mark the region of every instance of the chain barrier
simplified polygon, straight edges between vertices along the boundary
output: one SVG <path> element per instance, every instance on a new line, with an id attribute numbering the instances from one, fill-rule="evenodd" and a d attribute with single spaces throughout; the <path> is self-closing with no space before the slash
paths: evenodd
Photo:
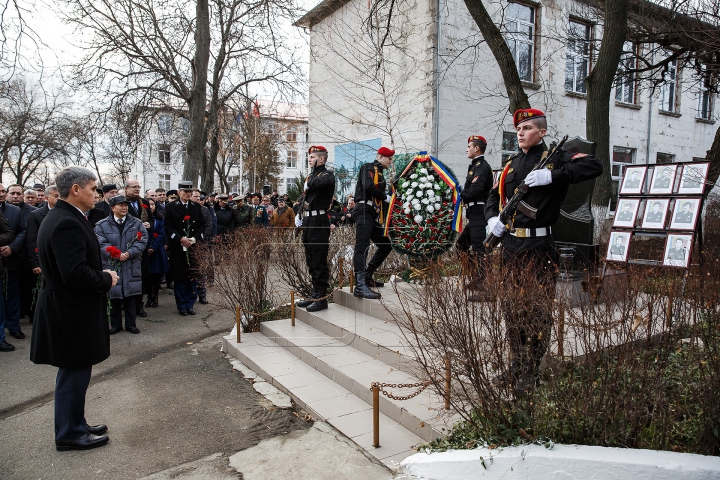
<path id="1" fill-rule="evenodd" d="M 410 399 L 415 397 L 424 391 L 424 390 L 433 383 L 429 381 L 420 382 L 409 384 L 399 384 L 375 382 L 371 384 L 370 390 L 376 387 L 379 388 L 380 392 L 387 397 L 392 399 L 401 401 Z M 419 387 L 418 390 L 411 394 L 404 396 L 393 395 L 392 392 L 385 390 L 386 386 L 388 388 L 412 388 Z"/>

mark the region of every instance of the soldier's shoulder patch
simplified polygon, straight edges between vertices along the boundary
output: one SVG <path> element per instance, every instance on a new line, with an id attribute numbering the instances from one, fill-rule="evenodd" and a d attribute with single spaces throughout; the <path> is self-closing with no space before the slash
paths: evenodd
<path id="1" fill-rule="evenodd" d="M 551 164 L 547 164 L 546 167 L 549 170 L 553 170 L 554 168 L 554 164 L 550 163 Z"/>
<path id="2" fill-rule="evenodd" d="M 576 159 L 581 158 L 588 156 L 588 154 L 579 152 L 573 155 L 572 159 Z"/>

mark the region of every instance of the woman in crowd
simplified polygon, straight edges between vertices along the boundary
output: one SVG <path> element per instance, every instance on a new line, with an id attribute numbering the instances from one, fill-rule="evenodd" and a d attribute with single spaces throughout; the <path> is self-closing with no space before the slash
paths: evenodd
<path id="1" fill-rule="evenodd" d="M 141 298 L 142 290 L 142 273 L 141 258 L 148 241 L 147 232 L 141 221 L 128 213 L 128 202 L 124 196 L 119 195 L 111 198 L 109 202 L 112 212 L 108 217 L 98 222 L 95 227 L 95 232 L 101 247 L 104 269 L 113 269 L 118 273 L 119 279 L 117 285 L 110 290 L 110 314 L 111 326 L 110 331 L 111 335 L 123 330 L 121 308 L 125 309 L 125 330 L 134 334 L 141 333 L 136 324 L 136 299 Z"/>
<path id="2" fill-rule="evenodd" d="M 152 215 L 149 221 L 151 224 L 151 228 L 148 233 L 149 238 L 148 245 L 148 277 L 146 280 L 148 299 L 144 307 L 150 307 L 154 308 L 158 307 L 158 298 L 162 276 L 169 270 L 169 264 L 164 246 L 165 229 L 164 226 L 164 217 L 156 208 L 156 204 L 152 199 L 148 199 Z"/>

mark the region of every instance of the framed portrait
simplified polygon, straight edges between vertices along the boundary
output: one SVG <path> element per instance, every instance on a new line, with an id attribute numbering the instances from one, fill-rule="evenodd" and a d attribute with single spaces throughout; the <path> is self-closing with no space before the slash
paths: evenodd
<path id="1" fill-rule="evenodd" d="M 677 194 L 703 194 L 709 168 L 709 163 L 689 163 L 682 166 L 682 170 L 680 183 Z"/>
<path id="2" fill-rule="evenodd" d="M 663 259 L 663 265 L 666 266 L 687 268 L 689 264 L 693 241 L 693 234 L 669 234 L 667 238 Z"/>
<path id="3" fill-rule="evenodd" d="M 640 203 L 640 199 L 634 198 L 621 198 L 618 202 L 616 209 L 613 225 L 613 227 L 626 228 L 634 228 L 636 218 Z"/>
<path id="4" fill-rule="evenodd" d="M 642 229 L 664 229 L 670 199 L 660 199 L 648 198 L 646 204 L 641 226 Z"/>
<path id="5" fill-rule="evenodd" d="M 642 193 L 645 178 L 648 166 L 632 166 L 625 168 L 622 181 L 619 192 L 622 195 L 638 195 Z"/>
<path id="6" fill-rule="evenodd" d="M 657 164 L 653 170 L 652 178 L 650 183 L 649 194 L 672 194 L 677 168 L 678 166 L 674 164 Z"/>
<path id="7" fill-rule="evenodd" d="M 616 262 L 627 262 L 631 232 L 625 231 L 611 231 L 610 235 L 606 260 Z"/>
<path id="8" fill-rule="evenodd" d="M 696 198 L 678 198 L 676 199 L 673 213 L 671 217 L 670 229 L 675 230 L 692 230 L 694 231 L 699 214 L 701 202 L 701 197 Z"/>

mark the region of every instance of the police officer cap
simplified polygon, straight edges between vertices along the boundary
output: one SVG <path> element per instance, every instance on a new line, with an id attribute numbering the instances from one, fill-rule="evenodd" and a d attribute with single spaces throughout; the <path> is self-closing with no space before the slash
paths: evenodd
<path id="1" fill-rule="evenodd" d="M 229 195 L 227 194 L 221 194 L 216 197 L 220 200 L 228 201 L 227 200 L 229 199 Z"/>
<path id="2" fill-rule="evenodd" d="M 261 194 L 256 192 L 257 193 L 252 193 L 249 195 L 251 199 L 256 198 L 256 197 L 262 199 L 262 195 Z"/>
<path id="3" fill-rule="evenodd" d="M 191 181 L 188 181 L 182 180 L 178 182 L 178 190 L 193 190 L 193 185 Z"/>
<path id="4" fill-rule="evenodd" d="M 378 149 L 377 153 L 382 156 L 390 157 L 394 156 L 395 152 L 395 151 L 387 147 L 384 147 L 384 146 L 379 149 Z"/>
<path id="5" fill-rule="evenodd" d="M 112 190 L 117 190 L 117 186 L 114 184 L 105 184 L 104 186 L 103 184 L 102 191 L 103 193 L 107 193 L 111 191 Z"/>
<path id="6" fill-rule="evenodd" d="M 115 196 L 110 198 L 109 203 L 110 206 L 112 207 L 116 205 L 124 203 L 127 204 L 129 203 L 125 196 L 121 195 L 117 195 Z"/>
<path id="7" fill-rule="evenodd" d="M 519 109 L 514 113 L 513 118 L 514 126 L 517 128 L 518 125 L 528 120 L 544 117 L 546 116 L 544 112 L 538 109 L 528 108 L 530 109 Z"/>
<path id="8" fill-rule="evenodd" d="M 178 196 L 178 191 L 176 190 L 168 190 L 166 193 L 167 197 L 176 196 Z"/>

